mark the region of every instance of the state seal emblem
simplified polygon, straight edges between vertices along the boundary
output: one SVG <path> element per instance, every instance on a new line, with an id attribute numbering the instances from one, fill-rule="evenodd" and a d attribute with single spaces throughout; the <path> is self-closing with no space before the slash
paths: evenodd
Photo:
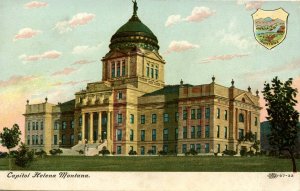
<path id="1" fill-rule="evenodd" d="M 274 10 L 265 10 L 259 9 L 253 14 L 252 14 L 254 30 L 254 34 L 256 39 L 260 44 L 268 49 L 271 49 L 278 45 L 285 39 L 287 32 L 287 25 L 288 15 L 289 15 L 286 11 L 281 8 Z"/>

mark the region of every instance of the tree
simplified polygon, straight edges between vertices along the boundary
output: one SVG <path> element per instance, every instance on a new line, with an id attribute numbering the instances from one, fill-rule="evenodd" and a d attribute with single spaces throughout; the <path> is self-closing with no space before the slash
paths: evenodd
<path id="1" fill-rule="evenodd" d="M 15 123 L 11 129 L 10 129 L 6 127 L 3 128 L 3 132 L 0 133 L 0 137 L 2 146 L 6 147 L 8 149 L 9 153 L 9 168 L 11 171 L 11 163 L 10 150 L 18 145 L 20 138 L 21 132 L 18 125 L 16 124 Z"/>
<path id="2" fill-rule="evenodd" d="M 277 150 L 282 151 L 287 151 L 291 157 L 293 169 L 293 172 L 297 172 L 295 159 L 294 155 L 296 142 L 297 138 L 297 124 L 299 121 L 299 112 L 294 108 L 297 103 L 296 97 L 298 92 L 297 89 L 292 87 L 292 78 L 289 78 L 286 82 L 282 82 L 276 77 L 272 81 L 271 85 L 265 82 L 264 86 L 264 90 L 262 91 L 266 104 L 268 115 L 267 120 L 269 120 L 271 127 L 271 133 L 269 138 L 269 142 L 272 147 Z"/>
<path id="3" fill-rule="evenodd" d="M 19 146 L 18 152 L 16 156 L 15 164 L 21 167 L 25 167 L 29 166 L 29 164 L 33 161 L 34 157 L 34 153 L 33 151 L 29 151 L 28 147 L 23 143 L 21 143 L 20 148 Z"/>

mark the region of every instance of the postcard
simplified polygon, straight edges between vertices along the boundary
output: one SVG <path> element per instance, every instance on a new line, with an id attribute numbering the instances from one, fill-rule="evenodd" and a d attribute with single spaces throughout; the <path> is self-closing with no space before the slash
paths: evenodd
<path id="1" fill-rule="evenodd" d="M 0 189 L 9 190 L 221 190 L 299 190 L 299 176 L 296 172 L 300 165 L 300 140 L 297 126 L 299 122 L 300 100 L 296 89 L 300 90 L 300 56 L 299 52 L 300 38 L 300 1 L 258 1 L 239 0 L 217 1 L 189 0 L 101 0 L 77 1 L 65 0 L 12 1 L 4 0 L 0 2 L 1 27 L 0 42 L 0 106 L 0 176 L 2 181 Z M 286 128 L 279 130 L 278 122 L 285 120 L 283 113 L 287 116 Z"/>

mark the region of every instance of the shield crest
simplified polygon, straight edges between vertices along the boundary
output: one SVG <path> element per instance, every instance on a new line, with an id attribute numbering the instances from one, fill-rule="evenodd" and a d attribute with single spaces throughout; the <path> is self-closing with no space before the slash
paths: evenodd
<path id="1" fill-rule="evenodd" d="M 252 14 L 254 30 L 254 34 L 256 39 L 260 44 L 268 49 L 271 49 L 278 45 L 285 39 L 287 32 L 287 25 L 288 15 L 289 15 L 286 11 L 281 8 L 274 10 L 265 10 L 259 9 L 253 14 Z"/>

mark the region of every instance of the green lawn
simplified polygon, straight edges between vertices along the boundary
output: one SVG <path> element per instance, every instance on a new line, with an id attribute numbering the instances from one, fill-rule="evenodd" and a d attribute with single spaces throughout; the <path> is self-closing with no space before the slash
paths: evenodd
<path id="1" fill-rule="evenodd" d="M 21 168 L 13 165 L 13 170 L 51 171 L 185 171 L 220 172 L 278 172 L 282 171 L 289 172 L 292 168 L 290 159 L 282 159 L 270 157 L 234 157 L 192 156 L 180 157 L 168 156 L 160 157 L 156 156 L 144 157 L 119 157 L 115 156 L 99 157 L 69 156 L 49 156 L 42 159 L 37 157 L 28 168 Z M 0 158 L 0 170 L 8 170 L 8 158 Z M 297 165 L 300 169 L 300 159 L 297 159 Z"/>

